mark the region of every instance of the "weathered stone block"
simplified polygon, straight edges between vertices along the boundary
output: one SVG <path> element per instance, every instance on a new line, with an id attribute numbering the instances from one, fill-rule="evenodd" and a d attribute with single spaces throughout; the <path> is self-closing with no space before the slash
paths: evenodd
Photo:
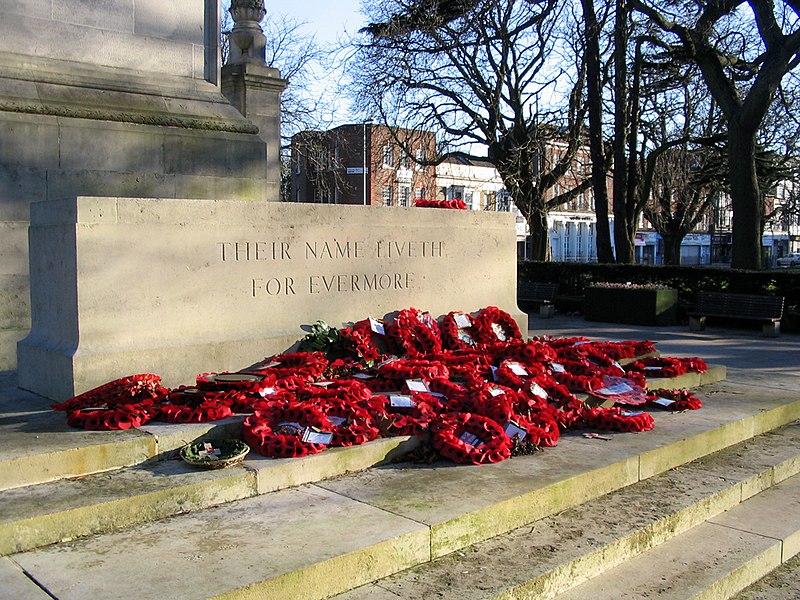
<path id="1" fill-rule="evenodd" d="M 204 198 L 229 199 L 265 201 L 270 201 L 278 198 L 278 189 L 262 180 L 232 177 L 213 177 L 177 175 L 174 178 L 175 192 L 174 197 L 203 199 Z"/>
<path id="2" fill-rule="evenodd" d="M 178 135 L 171 136 L 164 140 L 164 169 L 166 173 L 173 174 L 216 176 L 223 177 L 251 177 L 264 180 L 266 173 L 266 147 L 262 144 L 255 144 L 249 140 L 244 140 L 237 136 L 221 134 L 217 135 L 218 143 L 212 145 L 208 143 L 208 137 L 200 132 L 187 131 Z"/>
<path id="3" fill-rule="evenodd" d="M 37 19 L 11 14 L 3 14 L 0 24 L 0 51 L 13 51 L 19 54 L 150 73 L 164 73 L 186 77 L 195 77 L 194 51 L 196 44 L 152 37 L 138 36 L 134 34 L 95 28 L 52 20 Z M 202 74 L 202 62 L 198 71 Z M 198 43 L 202 45 L 202 36 Z"/>
<path id="4" fill-rule="evenodd" d="M 135 31 L 137 35 L 153 37 L 191 43 L 203 47 L 204 0 L 172 0 L 168 3 L 161 0 L 136 0 Z"/>
<path id="5" fill-rule="evenodd" d="M 13 113 L 5 113 L 0 121 L 0 164 L 45 168 L 58 166 L 59 156 L 59 129 L 57 119 L 53 117 Z"/>
<path id="6" fill-rule="evenodd" d="M 120 376 L 142 371 L 162 374 L 167 385 L 189 383 L 202 371 L 241 369 L 271 354 L 284 351 L 304 335 L 299 326 L 323 319 L 336 326 L 371 315 L 378 317 L 412 305 L 438 316 L 454 309 L 473 311 L 492 304 L 510 311 L 526 330 L 526 316 L 516 308 L 516 245 L 512 218 L 509 214 L 292 204 L 264 202 L 90 198 L 32 204 L 31 259 L 32 331 L 18 346 L 20 386 L 51 398 L 65 398 Z"/>
<path id="7" fill-rule="evenodd" d="M 18 166 L 11 166 L 0 164 L 0 222 L 7 221 L 27 222 L 29 214 L 29 206 L 31 202 L 47 200 L 47 171 L 43 169 Z M 4 251 L 0 246 L 0 254 Z"/>
<path id="8" fill-rule="evenodd" d="M 96 0 L 88 3 L 81 0 L 52 0 L 52 18 L 57 21 L 100 29 L 133 33 L 134 28 L 134 0 Z"/>
<path id="9" fill-rule="evenodd" d="M 87 157 L 91 157 L 92 170 L 119 172 L 163 172 L 164 159 L 162 150 L 163 130 L 130 124 L 77 119 L 62 125 L 61 150 L 61 168 L 65 170 L 78 170 L 85 169 L 87 165 Z"/>

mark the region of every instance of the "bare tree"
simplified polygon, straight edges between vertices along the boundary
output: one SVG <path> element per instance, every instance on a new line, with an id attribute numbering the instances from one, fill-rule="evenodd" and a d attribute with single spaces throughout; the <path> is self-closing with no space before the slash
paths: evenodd
<path id="1" fill-rule="evenodd" d="M 683 239 L 691 232 L 708 216 L 715 200 L 721 189 L 719 182 L 707 179 L 702 162 L 710 150 L 701 148 L 689 150 L 687 144 L 670 147 L 657 155 L 654 161 L 650 198 L 644 209 L 644 215 L 664 240 L 664 263 L 674 265 L 680 264 L 680 250 Z"/>
<path id="2" fill-rule="evenodd" d="M 315 36 L 306 32 L 306 23 L 287 17 L 276 16 L 268 11 L 260 24 L 266 38 L 265 57 L 267 66 L 278 69 L 288 84 L 281 96 L 281 144 L 282 156 L 281 199 L 288 200 L 289 175 L 289 157 L 290 141 L 293 135 L 301 131 L 327 129 L 333 124 L 338 107 L 335 102 L 336 94 L 326 88 L 323 74 L 330 71 L 331 49 L 319 44 Z M 233 21 L 228 10 L 230 2 L 225 1 L 221 12 L 222 52 L 223 64 L 227 62 L 229 47 L 228 35 L 233 27 Z M 308 156 L 309 160 L 321 169 L 331 159 L 320 152 L 320 144 L 312 144 L 314 151 Z"/>
<path id="3" fill-rule="evenodd" d="M 561 48 L 557 27 L 565 5 L 555 0 L 374 0 L 366 5 L 372 24 L 364 30 L 366 38 L 356 48 L 349 65 L 357 108 L 386 124 L 436 132 L 449 149 L 485 148 L 514 201 L 528 222 L 531 238 L 531 257 L 545 260 L 548 248 L 547 211 L 573 198 L 589 185 L 588 179 L 580 189 L 569 190 L 553 199 L 546 195 L 571 168 L 577 150 L 583 142 L 585 107 L 582 96 L 584 70 L 579 64 L 555 65 L 547 59 Z M 539 97 L 567 81 L 567 71 L 573 76 L 562 110 L 544 111 Z M 566 146 L 556 161 L 543 161 L 547 146 L 556 138 Z"/>
<path id="4" fill-rule="evenodd" d="M 763 203 L 763 190 L 759 187 L 756 165 L 758 131 L 785 77 L 800 64 L 800 5 L 794 0 L 676 0 L 659 2 L 655 0 L 631 0 L 634 9 L 645 16 L 663 32 L 665 43 L 671 47 L 673 59 L 691 61 L 699 67 L 705 83 L 724 114 L 727 122 L 727 164 L 733 208 L 733 233 L 732 266 L 740 268 L 761 268 L 761 234 Z"/>

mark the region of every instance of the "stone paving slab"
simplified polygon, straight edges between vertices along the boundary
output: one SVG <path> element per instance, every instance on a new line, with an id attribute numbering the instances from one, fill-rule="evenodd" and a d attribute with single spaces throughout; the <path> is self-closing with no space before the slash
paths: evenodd
<path id="1" fill-rule="evenodd" d="M 478 468 L 446 464 L 436 467 L 390 466 L 319 484 L 325 488 L 429 525 L 432 529 L 432 554 L 438 557 L 490 536 L 506 532 L 524 524 L 685 463 L 750 438 L 761 428 L 760 420 L 773 421 L 772 411 L 777 411 L 789 421 L 800 417 L 800 401 L 793 403 L 788 415 L 784 406 L 785 398 L 779 391 L 769 389 L 755 390 L 720 382 L 710 387 L 712 393 L 701 410 L 682 413 L 655 412 L 656 427 L 654 431 L 637 434 L 609 433 L 610 441 L 584 439 L 579 432 L 563 435 L 556 448 L 546 449 L 532 462 L 514 459 Z M 427 490 L 423 501 L 419 492 Z"/>
<path id="2" fill-rule="evenodd" d="M 709 522 L 738 530 L 750 532 L 767 537 L 782 540 L 783 544 L 782 548 L 781 563 L 800 553 L 800 477 L 793 477 L 766 490 L 748 502 L 747 510 L 733 510 L 720 515 Z"/>
<path id="3" fill-rule="evenodd" d="M 24 600 L 52 600 L 52 597 L 47 594 L 29 578 L 25 574 L 16 563 L 7 558 L 0 558 L 0 597 L 5 599 Z"/>
<path id="4" fill-rule="evenodd" d="M 559 600 L 605 600 L 655 598 L 662 600 L 686 600 L 687 598 L 709 600 L 729 597 L 780 565 L 781 541 L 711 524 L 701 524 L 692 530 L 648 553 L 623 564 L 596 580 L 591 580 L 555 598 Z"/>
<path id="5" fill-rule="evenodd" d="M 469 547 L 433 562 L 338 596 L 335 600 L 426 600 L 430 598 L 473 600 L 504 598 L 550 598 L 591 577 L 599 574 L 702 523 L 758 493 L 769 482 L 770 486 L 800 472 L 800 424 L 792 424 L 771 435 L 762 436 L 592 501 Z"/>
<path id="6" fill-rule="evenodd" d="M 254 496 L 368 468 L 389 460 L 396 454 L 407 452 L 419 444 L 420 439 L 407 436 L 381 439 L 356 447 L 330 449 L 321 454 L 295 459 L 271 459 L 251 452 L 241 466 L 218 470 L 205 470 L 190 466 L 178 459 L 159 461 L 92 475 L 0 491 L 0 555 L 21 551 L 83 536 L 116 530 L 133 525 Z"/>
<path id="7" fill-rule="evenodd" d="M 61 545 L 38 551 L 14 555 L 13 560 L 33 575 L 48 592 L 60 600 L 83 600 L 90 598 L 143 600 L 229 598 L 321 599 L 430 559 L 427 527 L 409 520 L 313 486 L 304 486 L 237 502 L 237 503 L 137 527 L 133 529 Z"/>
<path id="8" fill-rule="evenodd" d="M 559 600 L 630 598 L 652 597 L 665 599 L 702 598 L 729 598 L 770 572 L 797 552 L 796 540 L 800 537 L 800 476 L 796 475 L 701 525 L 622 565 L 559 596 Z"/>
<path id="9" fill-rule="evenodd" d="M 800 556 L 796 556 L 785 563 L 735 596 L 732 600 L 783 600 L 800 598 Z"/>
<path id="10" fill-rule="evenodd" d="M 0 554 L 9 554 L 61 541 L 122 528 L 193 510 L 197 510 L 256 495 L 255 473 L 243 467 L 215 470 L 196 470 L 179 460 L 169 460 L 72 480 L 63 480 L 0 492 Z"/>

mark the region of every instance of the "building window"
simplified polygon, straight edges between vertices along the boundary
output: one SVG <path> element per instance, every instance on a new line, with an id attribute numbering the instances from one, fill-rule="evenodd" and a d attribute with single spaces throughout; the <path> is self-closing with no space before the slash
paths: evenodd
<path id="1" fill-rule="evenodd" d="M 426 190 L 425 187 L 418 187 L 415 192 L 415 198 L 418 199 L 424 199 Z"/>
<path id="2" fill-rule="evenodd" d="M 474 193 L 471 191 L 466 191 L 464 195 L 464 201 L 468 209 L 472 209 L 473 207 L 473 203 Z"/>
<path id="3" fill-rule="evenodd" d="M 496 210 L 499 212 L 510 212 L 510 195 L 507 190 L 501 188 L 496 194 Z"/>
<path id="4" fill-rule="evenodd" d="M 418 148 L 415 153 L 416 167 L 417 170 L 420 170 L 424 167 L 421 163 L 425 162 L 426 158 L 426 154 L 424 148 Z"/>
<path id="5" fill-rule="evenodd" d="M 388 145 L 383 147 L 383 166 L 387 168 L 392 168 L 394 163 L 393 156 L 393 147 Z"/>
<path id="6" fill-rule="evenodd" d="M 409 207 L 411 191 L 409 186 L 399 186 L 399 192 L 398 205 L 402 207 Z"/>
<path id="7" fill-rule="evenodd" d="M 409 157 L 407 154 L 403 154 L 400 158 L 399 165 L 400 168 L 405 169 L 409 169 L 410 165 L 410 162 Z"/>
<path id="8" fill-rule="evenodd" d="M 393 186 L 383 186 L 382 191 L 382 202 L 384 206 L 393 206 Z"/>

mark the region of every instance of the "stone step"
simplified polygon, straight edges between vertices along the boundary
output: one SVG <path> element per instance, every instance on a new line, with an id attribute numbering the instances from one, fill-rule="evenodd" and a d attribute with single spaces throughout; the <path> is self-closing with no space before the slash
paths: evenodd
<path id="1" fill-rule="evenodd" d="M 366 469 L 391 460 L 396 456 L 411 451 L 420 439 L 401 437 L 378 440 L 362 447 L 331 449 L 321 454 L 294 460 L 272 460 L 251 453 L 242 466 L 222 471 L 199 471 L 177 460 L 153 462 L 92 475 L 66 479 L 0 491 L 0 556 L 75 538 L 114 530 L 306 483 L 311 483 L 346 473 Z M 141 429 L 155 441 L 155 446 L 166 453 L 204 434 L 227 434 L 239 438 L 240 417 L 214 424 L 173 425 L 153 424 Z M 113 434 L 127 432 L 87 432 Z M 724 369 L 716 373 L 724 378 Z"/>
<path id="2" fill-rule="evenodd" d="M 239 434 L 243 417 L 236 417 L 213 423 L 174 425 L 161 423 L 146 426 L 139 430 L 115 431 L 86 431 L 69 427 L 63 412 L 53 411 L 47 399 L 16 389 L 16 383 L 7 376 L 0 377 L 0 437 L 3 441 L 0 451 L 0 491 L 73 477 L 79 477 L 121 468 L 165 456 L 186 444 L 203 436 L 227 437 Z"/>
<path id="3" fill-rule="evenodd" d="M 340 595 L 334 600 L 417 600 L 435 598 L 459 600 L 542 599 L 575 600 L 617 598 L 728 598 L 717 594 L 728 586 L 736 592 L 799 550 L 800 535 L 800 424 L 795 423 L 716 453 L 582 505 L 464 549 L 453 554 Z M 702 572 L 701 565 L 724 565 L 734 571 L 738 559 L 754 561 L 724 583 Z M 707 583 L 714 592 L 707 596 L 697 595 Z"/>
<path id="4" fill-rule="evenodd" d="M 75 538 L 111 531 L 180 514 L 369 468 L 391 460 L 396 456 L 410 452 L 420 443 L 418 438 L 402 436 L 376 440 L 360 447 L 334 448 L 320 454 L 296 459 L 271 459 L 251 453 L 241 466 L 217 470 L 198 469 L 177 458 L 148 463 L 97 474 L 0 491 L 0 556 Z"/>
<path id="5" fill-rule="evenodd" d="M 747 587 L 734 597 L 734 600 L 783 600 L 800 598 L 800 554 L 790 559 L 761 579 Z"/>
<path id="6" fill-rule="evenodd" d="M 654 596 L 665 599 L 704 598 L 726 599 L 731 597 L 780 566 L 800 552 L 800 476 L 794 476 L 671 540 L 558 597 L 562 600 L 644 598 Z"/>
<path id="7" fill-rule="evenodd" d="M 9 400 L 0 397 L 0 436 L 5 441 L 0 450 L 0 491 L 68 478 L 81 477 L 143 463 L 158 458 L 164 458 L 188 443 L 204 437 L 241 437 L 241 423 L 244 417 L 239 416 L 212 423 L 174 425 L 163 423 L 150 423 L 137 430 L 119 431 L 84 431 L 66 426 L 64 413 L 50 410 L 48 401 L 38 396 L 20 391 L 14 396 L 13 409 Z M 654 380 L 652 387 L 679 387 L 694 388 L 725 379 L 725 367 L 712 365 L 706 374 L 688 374 L 669 380 Z M 31 434 L 36 442 L 31 444 Z"/>
<path id="8" fill-rule="evenodd" d="M 686 414 L 657 413 L 655 430 L 644 434 L 612 434 L 610 441 L 583 438 L 579 433 L 565 434 L 557 448 L 495 464 L 478 467 L 436 463 L 432 465 L 390 465 L 309 485 L 286 489 L 120 531 L 10 556 L 10 565 L 59 599 L 94 597 L 183 598 L 325 598 L 436 559 L 588 502 L 607 518 L 604 495 L 768 431 L 800 417 L 800 400 L 788 400 L 784 390 L 723 381 L 703 390 L 705 409 Z M 707 502 L 724 510 L 749 494 L 797 469 L 795 453 L 757 451 L 764 467 L 736 480 L 736 473 L 724 475 L 729 484 L 706 472 L 706 477 L 720 485 L 732 485 L 731 491 L 719 492 L 720 499 Z M 635 535 L 628 545 L 640 546 Z M 668 518 L 663 528 L 672 531 Z"/>

